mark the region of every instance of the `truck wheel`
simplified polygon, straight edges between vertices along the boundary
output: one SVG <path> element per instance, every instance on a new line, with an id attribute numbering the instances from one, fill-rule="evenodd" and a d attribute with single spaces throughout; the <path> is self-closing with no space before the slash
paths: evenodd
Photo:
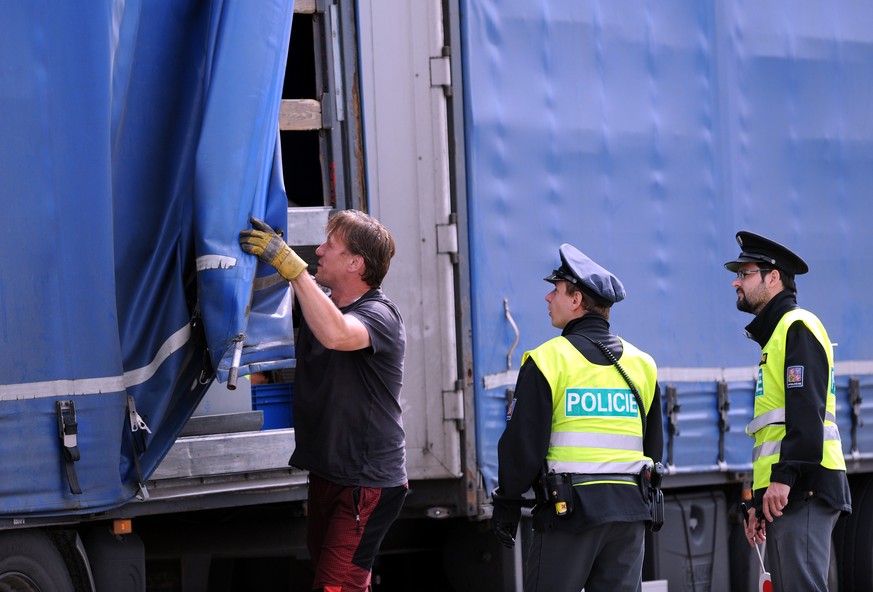
<path id="1" fill-rule="evenodd" d="M 64 561 L 59 552 L 44 533 L 37 531 L 9 531 L 0 533 L 0 590 L 13 590 L 17 592 L 75 592 Z"/>
<path id="2" fill-rule="evenodd" d="M 852 518 L 856 521 L 855 535 L 853 543 L 854 547 L 854 590 L 873 590 L 873 566 L 871 560 L 873 556 L 871 552 L 873 548 L 873 481 L 867 479 L 863 493 L 859 498 L 859 504 L 853 512 Z"/>
<path id="3" fill-rule="evenodd" d="M 840 588 L 844 590 L 873 590 L 873 528 L 873 480 L 867 476 L 850 479 L 853 512 L 850 516 L 840 519 L 834 532 L 834 541 L 839 569 L 839 578 Z"/>

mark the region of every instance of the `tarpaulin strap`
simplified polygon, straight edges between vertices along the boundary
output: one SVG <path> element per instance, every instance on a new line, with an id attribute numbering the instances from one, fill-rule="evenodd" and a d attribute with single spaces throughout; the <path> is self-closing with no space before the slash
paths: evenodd
<path id="1" fill-rule="evenodd" d="M 718 461 L 720 466 L 725 464 L 725 446 L 726 434 L 730 429 L 729 417 L 730 403 L 728 384 L 725 380 L 717 382 L 717 394 L 719 418 L 718 422 L 719 426 Z"/>
<path id="2" fill-rule="evenodd" d="M 864 425 L 861 416 L 861 405 L 862 401 L 860 383 L 859 379 L 855 377 L 851 377 L 849 381 L 849 395 L 851 422 L 851 440 L 850 453 L 856 460 L 860 456 L 858 444 L 858 428 Z"/>
<path id="3" fill-rule="evenodd" d="M 667 462 L 668 466 L 673 466 L 673 462 L 674 438 L 680 434 L 678 424 L 678 417 L 681 407 L 678 401 L 678 393 L 675 385 L 667 385 L 666 390 L 667 433 L 668 434 L 667 451 Z"/>
<path id="4" fill-rule="evenodd" d="M 135 401 L 133 395 L 127 395 L 128 407 L 129 423 L 133 448 L 132 458 L 137 476 L 139 491 L 138 497 L 142 500 L 148 500 L 149 494 L 145 484 L 139 458 L 146 450 L 145 433 L 152 433 L 145 422 L 136 410 Z"/>
<path id="5" fill-rule="evenodd" d="M 62 443 L 63 459 L 71 493 L 76 494 L 81 494 L 82 490 L 79 483 L 74 463 L 80 460 L 80 453 L 77 442 L 77 436 L 78 426 L 75 408 L 72 400 L 56 401 L 56 411 L 58 419 L 59 436 Z"/>

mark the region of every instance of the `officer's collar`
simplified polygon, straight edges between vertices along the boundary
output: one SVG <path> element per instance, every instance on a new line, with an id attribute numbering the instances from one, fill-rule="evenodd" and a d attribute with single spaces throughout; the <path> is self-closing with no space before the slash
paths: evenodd
<path id="1" fill-rule="evenodd" d="M 591 312 L 588 312 L 580 317 L 573 319 L 566 324 L 562 331 L 562 337 L 573 332 L 578 326 L 595 327 L 602 328 L 608 330 L 609 328 L 609 321 L 599 314 Z"/>
<path id="2" fill-rule="evenodd" d="M 746 336 L 757 342 L 762 347 L 768 342 L 776 326 L 785 313 L 798 307 L 796 300 L 796 294 L 789 289 L 785 289 L 771 299 L 764 307 L 746 327 Z"/>

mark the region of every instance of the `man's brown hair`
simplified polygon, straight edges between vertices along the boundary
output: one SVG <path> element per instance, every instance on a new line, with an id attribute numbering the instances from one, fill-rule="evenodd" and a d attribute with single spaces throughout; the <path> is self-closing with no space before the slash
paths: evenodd
<path id="1" fill-rule="evenodd" d="M 392 235 L 379 221 L 365 213 L 358 210 L 341 210 L 330 217 L 327 224 L 326 231 L 328 235 L 334 234 L 344 241 L 348 249 L 352 254 L 361 256 L 364 260 L 365 268 L 362 278 L 371 288 L 379 288 L 389 268 L 391 260 L 395 253 L 395 244 Z"/>

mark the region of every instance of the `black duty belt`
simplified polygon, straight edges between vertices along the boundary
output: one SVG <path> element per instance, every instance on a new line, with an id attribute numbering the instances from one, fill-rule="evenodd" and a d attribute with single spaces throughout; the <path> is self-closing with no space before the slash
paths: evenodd
<path id="1" fill-rule="evenodd" d="M 586 483 L 607 481 L 616 482 L 614 481 L 625 482 L 639 485 L 639 475 L 627 474 L 579 474 L 573 473 L 569 475 L 573 485 L 587 484 Z"/>

